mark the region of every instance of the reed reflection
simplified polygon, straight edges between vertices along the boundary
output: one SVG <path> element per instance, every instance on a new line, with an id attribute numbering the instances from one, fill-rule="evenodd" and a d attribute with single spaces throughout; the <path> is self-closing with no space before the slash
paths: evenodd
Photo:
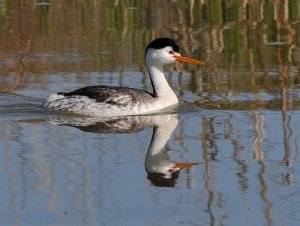
<path id="1" fill-rule="evenodd" d="M 93 118 L 64 118 L 50 120 L 51 124 L 75 127 L 85 132 L 101 133 L 105 134 L 109 133 L 113 134 L 128 133 L 133 133 L 141 131 L 147 128 L 153 128 L 152 136 L 145 158 L 145 169 L 147 173 L 147 179 L 150 180 L 152 185 L 162 187 L 175 187 L 180 173 L 180 170 L 189 168 L 200 164 L 196 162 L 174 162 L 168 154 L 168 150 L 165 147 L 171 136 L 178 124 L 177 114 L 163 114 L 161 115 L 129 116 L 125 117 L 97 119 Z"/>
<path id="2" fill-rule="evenodd" d="M 214 107 L 235 109 L 256 108 L 278 109 L 285 107 L 298 110 L 299 98 L 293 98 L 298 95 L 299 73 L 299 13 L 300 1 L 276 1 L 272 2 L 262 1 L 221 1 L 217 2 L 205 1 L 174 1 L 96 1 L 92 2 L 76 1 L 39 2 L 31 0 L 13 2 L 8 0 L 0 2 L 0 91 L 11 92 L 36 85 L 52 93 L 51 85 L 42 79 L 45 75 L 78 71 L 90 72 L 99 71 L 121 71 L 136 66 L 144 68 L 144 50 L 147 43 L 157 37 L 167 36 L 175 38 L 182 47 L 182 53 L 207 61 L 206 67 L 208 72 L 187 70 L 191 73 L 191 79 L 180 77 L 179 84 L 171 84 L 178 87 L 177 93 L 181 96 L 193 94 L 193 102 L 208 108 Z M 267 93 L 269 98 L 258 100 L 244 96 L 248 93 L 254 93 L 262 96 Z M 118 84 L 123 83 L 123 74 L 119 73 Z M 28 74 L 31 80 L 26 82 Z M 144 80 L 142 85 L 147 86 Z"/>

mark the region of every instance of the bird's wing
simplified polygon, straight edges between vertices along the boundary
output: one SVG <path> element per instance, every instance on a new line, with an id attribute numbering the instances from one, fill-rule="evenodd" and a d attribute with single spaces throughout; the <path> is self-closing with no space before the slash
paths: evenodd
<path id="1" fill-rule="evenodd" d="M 97 102 L 101 103 L 105 103 L 113 105 L 125 105 L 129 103 L 133 103 L 145 100 L 146 99 L 148 100 L 153 99 L 153 96 L 149 93 L 142 90 L 135 89 L 124 87 L 101 86 L 91 86 L 83 88 L 71 92 L 65 93 L 59 93 L 67 97 L 70 96 L 75 96 L 77 95 L 90 97 L 88 98 L 93 99 Z"/>

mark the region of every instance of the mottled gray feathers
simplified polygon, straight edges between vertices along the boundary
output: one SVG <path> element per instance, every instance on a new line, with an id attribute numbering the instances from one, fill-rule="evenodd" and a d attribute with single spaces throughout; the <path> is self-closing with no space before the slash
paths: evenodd
<path id="1" fill-rule="evenodd" d="M 70 92 L 66 93 L 62 92 L 57 94 L 62 95 L 66 96 L 64 97 L 81 96 L 85 96 L 89 98 L 94 100 L 99 103 L 105 103 L 113 105 L 124 105 L 130 103 L 134 103 L 147 100 L 153 99 L 153 98 L 152 94 L 142 90 L 124 87 L 104 86 L 88 86 L 90 87 L 86 87 Z"/>

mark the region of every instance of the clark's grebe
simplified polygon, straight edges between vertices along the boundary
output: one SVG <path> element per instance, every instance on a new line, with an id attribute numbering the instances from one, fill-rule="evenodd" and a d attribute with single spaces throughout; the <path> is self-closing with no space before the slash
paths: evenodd
<path id="1" fill-rule="evenodd" d="M 86 87 L 70 92 L 61 92 L 49 95 L 43 105 L 43 107 L 57 111 L 71 112 L 96 117 L 104 117 L 146 114 L 156 112 L 176 104 L 178 103 L 177 97 L 165 78 L 163 71 L 163 65 L 174 63 L 177 61 L 196 64 L 202 64 L 204 62 L 181 56 L 179 52 L 179 46 L 171 38 L 159 38 L 154 40 L 147 46 L 145 56 L 147 66 L 153 89 L 152 93 L 142 90 L 124 87 L 102 86 L 92 86 Z"/>

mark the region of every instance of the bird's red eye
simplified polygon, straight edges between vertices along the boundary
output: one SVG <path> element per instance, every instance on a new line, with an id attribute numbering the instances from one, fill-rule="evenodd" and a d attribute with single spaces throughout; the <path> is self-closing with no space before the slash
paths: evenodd
<path id="1" fill-rule="evenodd" d="M 174 52 L 173 51 L 169 51 L 170 56 L 171 55 L 174 55 Z"/>

